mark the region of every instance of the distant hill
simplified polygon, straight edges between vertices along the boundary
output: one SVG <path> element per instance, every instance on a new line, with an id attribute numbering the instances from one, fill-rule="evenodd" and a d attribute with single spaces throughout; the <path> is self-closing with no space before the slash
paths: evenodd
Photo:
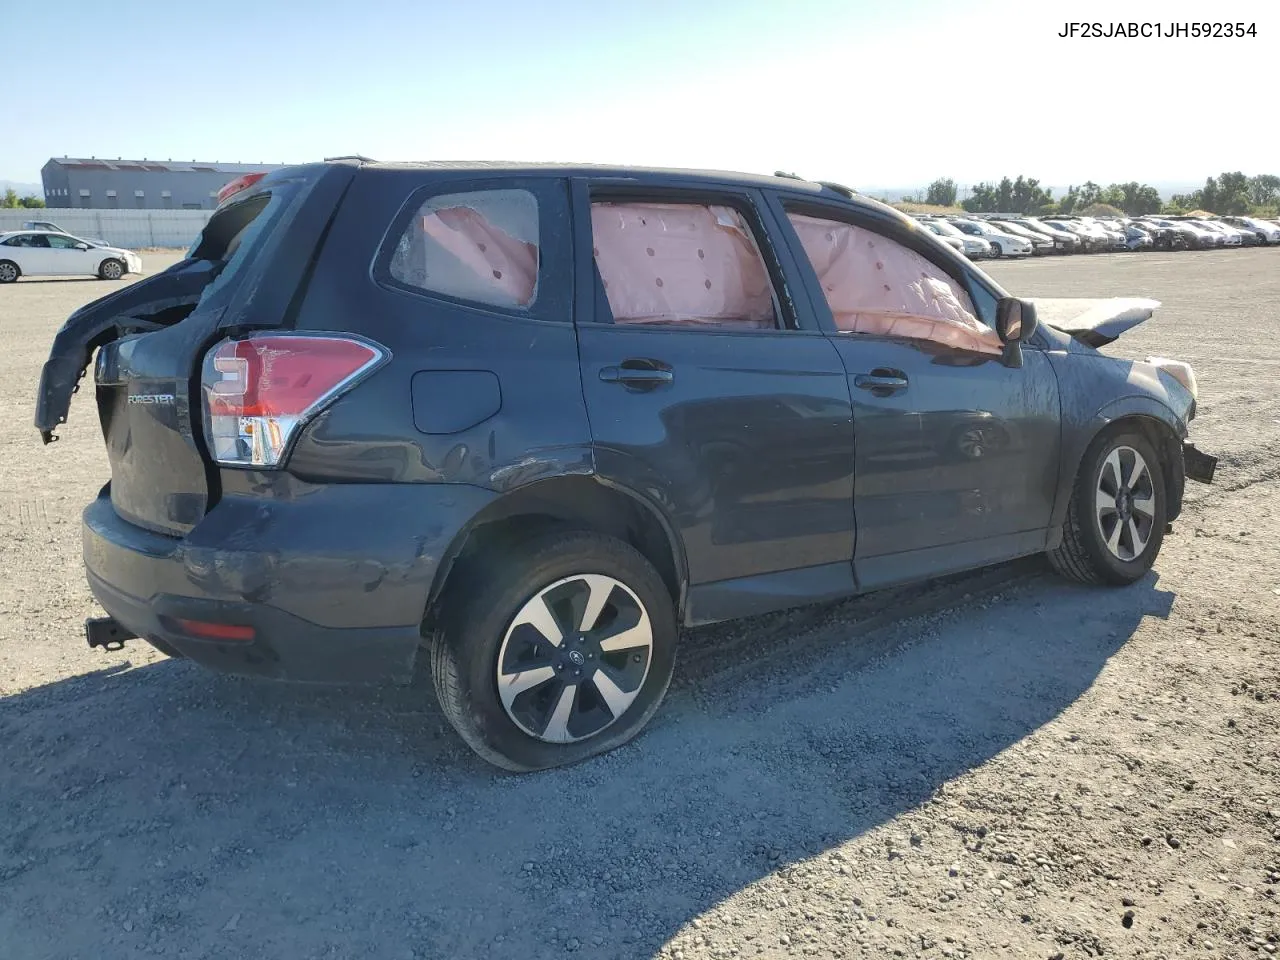
<path id="1" fill-rule="evenodd" d="M 13 189 L 17 193 L 19 197 L 28 196 L 44 197 L 42 183 L 21 182 L 6 180 L 0 180 L 0 195 L 9 189 Z"/>

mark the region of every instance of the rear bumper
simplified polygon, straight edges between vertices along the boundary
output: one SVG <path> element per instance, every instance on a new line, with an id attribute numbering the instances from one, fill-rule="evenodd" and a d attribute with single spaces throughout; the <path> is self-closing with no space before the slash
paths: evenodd
<path id="1" fill-rule="evenodd" d="M 245 497 L 224 497 L 185 538 L 177 539 L 144 530 L 119 518 L 105 492 L 84 510 L 82 533 L 86 575 L 92 591 L 103 608 L 126 629 L 211 668 L 234 673 L 311 682 L 394 683 L 410 680 L 420 643 L 420 626 L 436 570 L 457 533 L 495 495 L 475 487 L 419 484 L 347 484 L 322 487 L 308 497 L 286 502 Z M 193 636 L 179 621 L 196 621 L 252 628 L 252 640 L 209 640 Z"/>

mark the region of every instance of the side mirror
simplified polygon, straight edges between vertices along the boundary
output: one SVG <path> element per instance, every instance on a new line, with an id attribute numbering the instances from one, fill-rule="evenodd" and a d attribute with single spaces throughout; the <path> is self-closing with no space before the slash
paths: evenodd
<path id="1" fill-rule="evenodd" d="M 75 246 L 75 250 L 86 251 L 90 249 L 90 245 L 86 243 L 81 242 L 76 244 Z"/>
<path id="2" fill-rule="evenodd" d="M 1010 368 L 1020 368 L 1022 364 L 1022 354 L 1021 345 L 1033 336 L 1038 325 L 1034 304 L 1028 301 L 1006 296 L 997 302 L 996 331 L 1001 341 L 1005 346 L 1001 361 Z"/>

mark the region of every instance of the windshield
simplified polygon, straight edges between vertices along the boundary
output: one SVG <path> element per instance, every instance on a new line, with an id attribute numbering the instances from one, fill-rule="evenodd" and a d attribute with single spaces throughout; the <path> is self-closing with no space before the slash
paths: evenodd
<path id="1" fill-rule="evenodd" d="M 949 236 L 958 236 L 962 237 L 963 233 L 955 228 L 952 224 L 944 221 L 931 221 L 930 225 L 938 234 Z"/>

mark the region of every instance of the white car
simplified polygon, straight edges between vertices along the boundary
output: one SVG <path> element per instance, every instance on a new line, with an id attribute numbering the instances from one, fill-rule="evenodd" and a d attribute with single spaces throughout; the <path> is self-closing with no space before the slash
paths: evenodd
<path id="1" fill-rule="evenodd" d="M 1225 222 L 1238 229 L 1250 229 L 1263 235 L 1267 244 L 1280 244 L 1280 224 L 1253 217 L 1226 217 Z"/>
<path id="2" fill-rule="evenodd" d="M 1034 249 L 1029 240 L 997 229 L 985 221 L 956 218 L 949 221 L 955 228 L 968 235 L 980 237 L 991 243 L 993 255 L 1009 257 L 1030 256 Z"/>
<path id="3" fill-rule="evenodd" d="M 1243 246 L 1244 236 L 1241 232 L 1221 222 L 1208 220 L 1196 220 L 1192 223 L 1201 228 L 1224 237 L 1223 246 Z"/>
<path id="4" fill-rule="evenodd" d="M 27 221 L 22 224 L 22 230 L 27 231 L 38 231 L 63 234 L 68 234 L 67 230 L 49 221 Z M 79 236 L 79 239 L 98 247 L 104 247 L 111 246 L 105 241 L 98 238 Z"/>
<path id="5" fill-rule="evenodd" d="M 933 227 L 933 225 L 926 221 L 919 221 L 924 228 L 936 236 L 942 242 L 954 250 L 962 255 L 966 255 L 966 249 L 965 238 L 958 236 L 953 236 L 945 234 Z"/>
<path id="6" fill-rule="evenodd" d="M 966 257 L 975 259 L 992 256 L 992 248 L 990 243 L 981 237 L 970 236 L 958 230 L 946 221 L 927 219 L 919 221 L 924 227 L 945 241 L 958 240 L 962 243 L 962 251 Z"/>
<path id="7" fill-rule="evenodd" d="M 70 276 L 87 275 L 106 280 L 118 280 L 127 273 L 142 273 L 141 257 L 131 251 L 113 247 L 97 246 L 70 234 L 45 231 L 21 231 L 0 234 L 0 284 L 15 282 L 20 276 Z"/>

